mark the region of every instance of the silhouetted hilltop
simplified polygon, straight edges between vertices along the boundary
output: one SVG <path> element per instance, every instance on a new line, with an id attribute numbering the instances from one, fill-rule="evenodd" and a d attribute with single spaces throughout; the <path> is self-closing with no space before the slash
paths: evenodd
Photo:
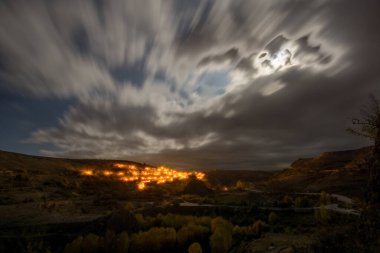
<path id="1" fill-rule="evenodd" d="M 184 194 L 199 195 L 204 195 L 212 193 L 212 190 L 208 187 L 207 186 L 204 181 L 197 180 L 197 178 L 195 177 L 191 177 L 189 181 L 185 187 L 183 191 Z"/>
<path id="2" fill-rule="evenodd" d="M 210 171 L 205 171 L 207 178 L 208 182 L 214 185 L 219 185 L 230 186 L 235 185 L 237 181 L 241 181 L 250 182 L 256 184 L 267 180 L 276 172 L 272 171 L 264 171 L 242 170 L 212 170 Z"/>
<path id="3" fill-rule="evenodd" d="M 289 168 L 275 174 L 266 182 L 265 187 L 268 189 L 286 191 L 319 191 L 323 190 L 330 191 L 334 193 L 347 193 L 351 195 L 362 195 L 367 181 L 368 173 L 368 164 L 371 147 L 367 147 L 356 150 L 352 150 L 329 152 L 322 153 L 320 156 L 313 158 L 299 159 L 293 162 Z"/>

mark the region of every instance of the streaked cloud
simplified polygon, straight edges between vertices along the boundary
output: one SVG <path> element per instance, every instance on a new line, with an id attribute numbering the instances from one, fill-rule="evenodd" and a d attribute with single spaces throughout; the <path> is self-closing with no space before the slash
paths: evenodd
<path id="1" fill-rule="evenodd" d="M 344 130 L 350 121 L 350 117 L 370 93 L 380 92 L 378 87 L 380 60 L 375 57 L 380 39 L 375 25 L 378 20 L 379 3 L 370 0 L 357 2 L 337 1 L 202 1 L 37 1 L 20 1 L 0 2 L 0 20 L 2 24 L 0 31 L 0 89 L 34 99 L 68 101 L 69 105 L 63 115 L 57 115 L 57 123 L 48 127 L 38 127 L 29 135 L 28 142 L 53 145 L 54 149 L 42 148 L 40 153 L 54 156 L 119 158 L 184 167 L 246 169 L 275 169 L 301 156 L 313 155 L 325 150 L 355 147 L 364 143 L 345 134 Z"/>

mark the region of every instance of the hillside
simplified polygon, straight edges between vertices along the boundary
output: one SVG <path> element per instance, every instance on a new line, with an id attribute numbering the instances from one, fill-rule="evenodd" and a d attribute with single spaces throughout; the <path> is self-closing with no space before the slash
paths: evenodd
<path id="1" fill-rule="evenodd" d="M 370 147 L 360 148 L 362 149 L 331 152 L 322 153 L 320 156 L 313 158 L 299 159 L 293 162 L 289 168 L 275 174 L 263 185 L 267 190 L 274 191 L 305 192 L 318 192 L 324 190 L 328 192 L 347 194 L 353 196 L 361 196 L 365 190 L 368 174 L 368 162 Z"/>
<path id="2" fill-rule="evenodd" d="M 63 171 L 77 171 L 78 168 L 82 168 L 88 166 L 90 166 L 96 169 L 100 169 L 109 168 L 112 164 L 120 162 L 131 164 L 138 166 L 143 166 L 143 164 L 138 163 L 130 161 L 112 160 L 90 159 L 76 159 L 54 158 L 39 156 L 34 156 L 10 152 L 0 150 L 0 173 L 15 173 L 46 174 L 54 174 L 56 175 Z"/>
<path id="3" fill-rule="evenodd" d="M 268 180 L 276 172 L 270 171 L 260 171 L 238 170 L 211 170 L 209 171 L 205 171 L 208 181 L 209 182 L 214 185 L 222 185 L 231 186 L 235 185 L 238 180 L 242 181 L 254 183 L 254 184 Z"/>
<path id="4" fill-rule="evenodd" d="M 355 196 L 356 195 L 360 196 L 363 192 L 366 182 L 368 174 L 367 165 L 370 148 L 360 148 L 362 149 L 330 152 L 326 152 L 315 158 L 304 158 L 294 161 L 289 168 L 278 172 L 250 171 L 234 171 L 220 170 L 204 171 L 208 182 L 212 185 L 223 185 L 232 186 L 239 180 L 252 183 L 258 187 L 263 188 L 269 191 L 283 191 L 296 192 L 303 191 L 318 192 L 323 190 L 335 193 L 343 193 Z M 112 168 L 118 170 L 113 166 L 118 163 L 122 163 L 136 166 L 138 169 L 148 165 L 130 161 L 114 160 L 80 159 L 69 159 L 32 156 L 8 152 L 0 151 L 0 189 L 4 190 L 16 187 L 27 187 L 38 188 L 42 186 L 52 186 L 55 184 L 64 188 L 74 189 L 74 185 L 83 184 L 83 178 L 78 176 L 83 168 L 91 168 L 95 171 L 103 171 Z"/>
<path id="5" fill-rule="evenodd" d="M 317 192 L 323 190 L 336 193 L 343 193 L 351 195 L 361 195 L 364 189 L 368 174 L 368 170 L 367 166 L 370 148 L 360 148 L 362 149 L 330 152 L 326 152 L 315 158 L 304 158 L 296 160 L 287 169 L 277 172 L 251 171 L 234 171 L 220 170 L 204 171 L 208 182 L 212 185 L 223 185 L 232 186 L 239 180 L 252 183 L 258 187 L 263 188 L 269 191 L 286 191 L 293 192 L 306 191 Z M 138 169 L 148 165 L 130 161 L 114 160 L 80 159 L 69 159 L 32 156 L 8 152 L 0 151 L 0 189 L 8 189 L 16 187 L 29 187 L 52 186 L 52 184 L 64 185 L 70 188 L 79 183 L 83 183 L 83 178 L 79 177 L 81 169 L 90 167 L 95 171 L 103 171 L 112 168 L 118 170 L 113 166 L 118 163 L 122 163 L 136 166 Z"/>
<path id="6" fill-rule="evenodd" d="M 38 195 L 55 193 L 66 194 L 77 194 L 80 192 L 84 192 L 88 189 L 92 190 L 94 184 L 103 184 L 108 185 L 110 180 L 93 180 L 87 177 L 82 177 L 83 169 L 91 168 L 95 174 L 111 169 L 115 171 L 122 170 L 115 167 L 114 165 L 121 162 L 140 168 L 147 165 L 129 161 L 109 160 L 85 159 L 72 159 L 54 158 L 37 156 L 33 156 L 3 151 L 0 151 L 0 189 L 3 193 L 0 197 L 0 202 L 4 202 L 7 197 L 9 199 L 13 191 L 26 191 L 28 196 L 26 199 L 35 199 Z M 108 187 L 116 187 L 116 184 L 114 184 Z"/>
<path id="7" fill-rule="evenodd" d="M 22 154 L 3 151 L 0 150 L 0 179 L 0 188 L 4 189 L 16 186 L 13 184 L 15 178 L 27 180 L 34 183 L 28 183 L 24 182 L 24 186 L 28 186 L 37 185 L 47 180 L 54 181 L 59 180 L 66 181 L 70 179 L 76 181 L 81 170 L 85 168 L 91 168 L 96 171 L 108 170 L 111 168 L 115 169 L 114 164 L 121 163 L 135 166 L 138 168 L 142 168 L 146 166 L 156 168 L 155 166 L 124 160 L 79 159 L 51 158 L 50 157 L 34 156 Z M 256 183 L 264 181 L 271 177 L 274 172 L 239 170 L 213 170 L 209 171 L 205 170 L 204 172 L 208 181 L 213 185 L 226 185 L 230 186 L 235 184 L 239 180 Z"/>
<path id="8" fill-rule="evenodd" d="M 295 244 L 297 249 L 311 248 L 319 241 L 317 221 L 313 210 L 319 206 L 319 194 L 303 197 L 302 211 L 293 209 L 296 203 L 297 192 L 319 192 L 323 190 L 332 193 L 339 193 L 349 196 L 360 196 L 365 188 L 367 172 L 367 160 L 369 148 L 357 150 L 324 153 L 320 157 L 296 160 L 290 167 L 281 172 L 235 171 L 220 170 L 199 172 L 179 171 L 161 166 L 157 167 L 128 161 L 63 159 L 32 156 L 0 151 L 0 241 L 0 252 L 28 252 L 29 247 L 40 247 L 49 249 L 53 252 L 62 252 L 62 249 L 82 236 L 103 240 L 110 229 L 117 232 L 128 231 L 131 239 L 130 252 L 141 252 L 141 247 L 135 247 L 139 230 L 149 233 L 162 231 L 165 235 L 169 226 L 173 233 L 180 235 L 194 225 L 188 225 L 199 218 L 200 225 L 196 225 L 204 231 L 199 241 L 208 253 L 212 221 L 224 218 L 233 224 L 239 233 L 234 235 L 236 252 L 245 252 L 247 248 L 263 248 L 273 247 L 273 241 L 278 249 L 291 249 Z M 353 213 L 351 209 L 340 208 L 337 198 L 328 206 L 334 213 L 334 223 L 351 222 L 356 218 L 355 213 L 350 217 L 344 216 L 340 221 L 341 213 Z M 274 210 L 280 218 L 277 225 L 264 223 L 269 217 Z M 296 234 L 282 233 L 285 227 L 291 227 Z M 186 248 L 178 244 L 179 249 L 168 252 L 187 252 Z M 256 221 L 260 222 L 264 221 L 262 229 L 255 228 Z M 152 240 L 147 238 L 142 245 L 148 245 Z M 145 252 L 151 252 L 149 246 Z M 34 252 L 43 252 L 40 248 Z"/>

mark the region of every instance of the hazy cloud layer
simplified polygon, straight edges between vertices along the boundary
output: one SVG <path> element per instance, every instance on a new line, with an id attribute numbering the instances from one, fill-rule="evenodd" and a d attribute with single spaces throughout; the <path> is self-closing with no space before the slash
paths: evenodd
<path id="1" fill-rule="evenodd" d="M 379 50 L 380 38 L 378 31 L 380 5 L 374 0 L 356 1 L 138 1 L 15 1 L 0 2 L 0 90 L 41 100 L 70 100 L 70 105 L 56 123 L 48 128 L 38 126 L 24 142 L 52 144 L 54 148 L 41 148 L 40 152 L 45 155 L 77 157 L 121 158 L 151 163 L 159 163 L 186 168 L 276 169 L 285 167 L 296 158 L 314 155 L 327 150 L 354 148 L 367 144 L 343 131 L 370 93 L 379 94 L 380 66 Z"/>

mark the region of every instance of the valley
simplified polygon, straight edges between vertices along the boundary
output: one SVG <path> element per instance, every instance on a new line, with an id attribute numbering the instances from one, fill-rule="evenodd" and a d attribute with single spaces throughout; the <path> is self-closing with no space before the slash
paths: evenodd
<path id="1" fill-rule="evenodd" d="M 366 182 L 366 156 L 369 148 L 351 151 L 326 153 L 316 158 L 295 161 L 288 169 L 273 172 L 255 171 L 226 171 L 222 170 L 184 171 L 126 161 L 62 159 L 30 156 L 6 152 L 0 152 L 1 187 L 0 192 L 0 245 L 3 252 L 17 252 L 32 249 L 37 253 L 47 249 L 51 252 L 109 252 L 102 245 L 102 239 L 111 230 L 116 236 L 123 231 L 128 231 L 130 252 L 152 252 L 148 249 L 134 248 L 141 233 L 147 233 L 153 229 L 174 228 L 177 238 L 168 246 L 158 247 L 154 252 L 185 252 L 194 240 L 198 240 L 204 252 L 215 252 L 211 239 L 213 232 L 212 223 L 221 219 L 229 231 L 226 236 L 232 241 L 225 247 L 231 252 L 318 252 L 319 241 L 327 238 L 319 233 L 329 227 L 342 230 L 346 233 L 359 217 L 362 207 L 362 191 Z M 204 232 L 201 236 L 189 235 L 186 243 L 180 243 L 179 232 L 192 224 L 203 226 Z M 94 251 L 86 251 L 84 244 L 74 251 L 72 243 L 79 238 L 84 238 L 92 234 L 98 248 Z M 260 250 L 269 238 L 273 238 L 273 242 L 264 250 Z M 279 236 L 288 239 L 275 243 Z M 179 224 L 174 224 L 175 220 L 179 220 Z M 197 219 L 203 220 L 199 225 Z"/>

